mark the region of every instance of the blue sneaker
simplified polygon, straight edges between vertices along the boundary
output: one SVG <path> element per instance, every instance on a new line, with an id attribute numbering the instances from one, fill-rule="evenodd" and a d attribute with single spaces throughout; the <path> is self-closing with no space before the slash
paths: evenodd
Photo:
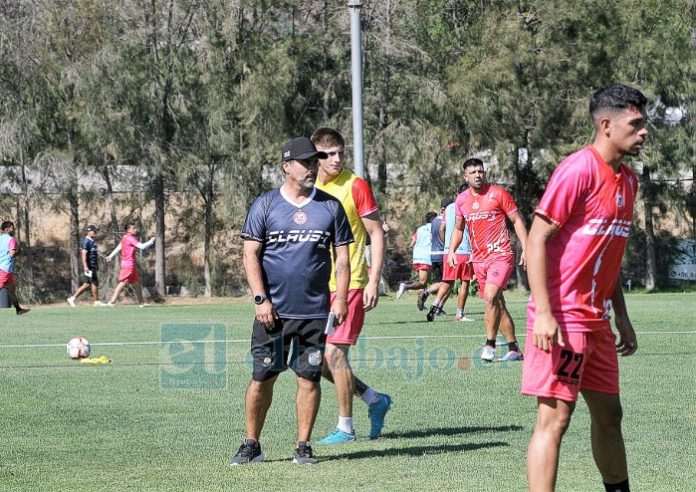
<path id="1" fill-rule="evenodd" d="M 524 358 L 523 354 L 519 351 L 514 351 L 510 350 L 499 360 L 504 361 L 520 361 L 524 360 Z"/>
<path id="2" fill-rule="evenodd" d="M 390 395 L 380 393 L 378 401 L 369 405 L 368 410 L 368 415 L 370 419 L 371 425 L 369 437 L 372 439 L 377 439 L 381 434 L 382 429 L 384 425 L 384 419 L 386 414 L 390 409 L 392 402 Z"/>
<path id="3" fill-rule="evenodd" d="M 349 442 L 355 441 L 356 437 L 355 432 L 349 433 L 339 430 L 341 429 L 336 428 L 333 432 L 318 442 L 319 445 L 328 445 L 343 444 Z"/>

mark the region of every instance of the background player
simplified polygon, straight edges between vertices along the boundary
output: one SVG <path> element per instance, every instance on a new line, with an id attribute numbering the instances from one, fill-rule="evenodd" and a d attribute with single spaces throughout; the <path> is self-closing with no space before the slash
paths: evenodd
<path id="1" fill-rule="evenodd" d="M 475 274 L 479 287 L 479 296 L 484 299 L 485 307 L 484 322 L 486 329 L 486 343 L 481 352 L 481 359 L 485 362 L 492 362 L 495 358 L 496 334 L 501 331 L 507 342 L 508 352 L 500 360 L 509 361 L 522 359 L 515 335 L 514 323 L 506 307 L 503 293 L 514 270 L 514 254 L 506 222 L 506 217 L 511 221 L 522 247 L 520 265 L 525 263 L 524 251 L 527 235 L 524 221 L 511 195 L 501 187 L 487 183 L 483 162 L 476 158 L 469 158 L 463 164 L 464 174 L 469 188 L 457 196 L 455 211 L 456 215 L 455 226 L 451 238 L 448 262 L 453 268 L 457 265 L 456 248 L 461 241 L 465 223 L 467 227 L 472 250 L 472 258 Z"/>
<path id="2" fill-rule="evenodd" d="M 0 226 L 0 289 L 6 288 L 9 295 L 10 302 L 15 308 L 17 315 L 22 315 L 27 313 L 31 310 L 27 308 L 21 308 L 16 293 L 15 279 L 14 272 L 15 258 L 19 247 L 19 243 L 14 237 L 14 224 L 10 221 L 5 221 Z"/>
<path id="3" fill-rule="evenodd" d="M 431 226 L 432 220 L 438 215 L 434 212 L 428 212 L 425 217 L 425 224 L 418 227 L 412 236 L 410 245 L 413 249 L 412 258 L 412 269 L 417 272 L 418 280 L 406 282 L 401 282 L 396 295 L 396 299 L 401 298 L 406 290 L 423 289 L 427 286 L 429 274 L 431 267 Z"/>
<path id="4" fill-rule="evenodd" d="M 380 435 L 386 414 L 392 403 L 389 395 L 379 393 L 354 376 L 349 363 L 348 355 L 350 347 L 356 343 L 364 324 L 365 312 L 375 308 L 378 302 L 378 291 L 384 256 L 384 236 L 377 203 L 367 182 L 352 172 L 345 168 L 345 141 L 340 133 L 331 128 L 320 128 L 315 131 L 311 138 L 319 151 L 327 154 L 327 158 L 320 158 L 316 187 L 341 200 L 356 241 L 349 246 L 351 273 L 348 297 L 348 316 L 345 322 L 336 327 L 335 331 L 327 337 L 326 360 L 324 377 L 335 384 L 339 413 L 337 428 L 318 444 L 339 444 L 353 441 L 356 437 L 352 419 L 353 413 L 352 400 L 355 393 L 367 404 L 371 425 L 369 437 L 373 440 Z M 368 236 L 371 244 L 372 267 L 368 273 L 365 252 Z M 333 275 L 330 285 L 332 300 L 336 298 L 336 281 Z"/>
<path id="5" fill-rule="evenodd" d="M 455 267 L 451 267 L 446 261 L 443 266 L 443 280 L 447 285 L 446 289 L 451 291 L 456 280 L 462 281 L 457 296 L 457 309 L 455 321 L 462 322 L 474 321 L 466 317 L 465 312 L 465 307 L 468 296 L 470 283 L 474 276 L 473 266 L 470 261 L 471 249 L 467 226 L 465 224 L 461 243 L 455 252 L 457 261 Z M 451 203 L 446 208 L 443 214 L 444 219 L 440 227 L 440 235 L 444 242 L 446 254 L 449 254 L 449 247 L 456 218 L 455 215 L 455 203 Z M 459 189 L 459 193 L 465 191 L 468 185 L 464 184 Z M 444 297 L 445 293 L 442 288 L 438 293 L 438 297 Z"/>
<path id="6" fill-rule="evenodd" d="M 621 162 L 625 155 L 639 155 L 647 135 L 645 106 L 648 100 L 638 90 L 622 85 L 606 85 L 594 93 L 590 101 L 590 112 L 596 133 L 593 144 L 566 158 L 556 169 L 536 210 L 527 245 L 529 281 L 533 297 L 528 309 L 526 356 L 523 367 L 522 393 L 537 397 L 537 421 L 528 449 L 527 465 L 530 491 L 549 491 L 555 489 L 561 441 L 576 405 L 578 392 L 582 393 L 590 411 L 592 452 L 607 491 L 624 492 L 629 490 L 626 454 L 621 428 L 622 410 L 619 393 L 619 374 L 617 350 L 624 356 L 632 355 L 637 349 L 636 336 L 626 310 L 620 279 L 620 270 L 633 215 L 633 205 L 637 190 L 637 175 Z M 609 323 L 612 308 L 620 338 L 618 345 Z"/>
<path id="7" fill-rule="evenodd" d="M 449 296 L 448 284 L 443 282 L 443 267 L 445 251 L 444 243 L 439 231 L 440 227 L 443 222 L 443 214 L 446 207 L 454 201 L 449 198 L 443 198 L 441 201 L 441 206 L 439 214 L 434 218 L 431 227 L 431 245 L 432 283 L 430 287 L 420 292 L 417 302 L 418 309 L 422 311 L 425 307 L 425 302 L 430 294 L 436 294 L 436 297 L 432 304 L 426 316 L 427 321 L 433 321 L 435 315 L 444 315 L 443 306 Z M 440 289 L 444 287 L 443 296 L 440 296 Z"/>
<path id="8" fill-rule="evenodd" d="M 122 290 L 128 285 L 132 285 L 135 291 L 138 302 L 141 308 L 145 306 L 142 291 L 140 276 L 137 269 L 136 260 L 136 254 L 137 250 L 143 251 L 151 246 L 156 242 L 153 236 L 148 242 L 142 243 L 137 236 L 137 228 L 134 223 L 128 222 L 125 227 L 126 233 L 121 240 L 120 244 L 107 256 L 107 261 L 111 261 L 115 255 L 121 252 L 121 268 L 117 286 L 108 305 L 113 306 L 117 300 Z"/>
<path id="9" fill-rule="evenodd" d="M 84 292 L 91 288 L 94 306 L 106 306 L 99 300 L 98 291 L 98 252 L 97 243 L 95 239 L 98 228 L 94 225 L 90 224 L 85 227 L 86 237 L 82 240 L 80 250 L 81 258 L 83 269 L 83 283 L 73 295 L 66 300 L 72 307 L 76 307 L 75 300 Z"/>

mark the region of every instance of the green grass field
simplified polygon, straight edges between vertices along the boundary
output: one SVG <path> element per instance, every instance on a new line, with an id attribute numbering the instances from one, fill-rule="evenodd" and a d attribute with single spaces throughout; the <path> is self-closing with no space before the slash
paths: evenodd
<path id="1" fill-rule="evenodd" d="M 294 374 L 281 375 L 261 440 L 268 462 L 231 469 L 227 463 L 244 436 L 243 395 L 251 373 L 246 358 L 253 309 L 248 302 L 158 306 L 146 309 L 124 305 L 114 309 L 53 307 L 37 308 L 25 317 L 16 317 L 12 309 L 0 312 L 0 490 L 230 490 L 239 486 L 256 490 L 526 490 L 525 454 L 535 417 L 535 400 L 519 396 L 521 363 L 481 365 L 477 357 L 483 337 L 481 300 L 470 299 L 468 313 L 476 323 L 454 323 L 451 315 L 429 324 L 415 308 L 415 294 L 411 293 L 398 301 L 385 297 L 367 319 L 364 337 L 352 353 L 356 375 L 394 398 L 382 439 L 371 441 L 366 438 L 369 425 L 365 404 L 355 401 L 355 418 L 359 441 L 347 445 L 313 448 L 322 461 L 312 468 L 291 465 L 295 437 Z M 625 436 L 634 491 L 696 491 L 696 406 L 694 402 L 696 355 L 696 294 L 686 294 L 635 294 L 626 296 L 640 346 L 637 355 L 621 360 Z M 587 406 L 580 402 L 562 447 L 558 491 L 595 491 L 603 489 L 590 452 Z M 66 357 L 65 342 L 78 334 L 92 341 L 92 356 L 110 356 L 112 364 L 87 367 Z M 323 400 L 313 437 L 316 442 L 334 428 L 337 410 L 333 387 L 323 382 Z M 508 297 L 510 310 L 523 335 L 526 297 L 512 292 Z M 175 339 L 208 340 L 206 344 L 179 344 Z"/>

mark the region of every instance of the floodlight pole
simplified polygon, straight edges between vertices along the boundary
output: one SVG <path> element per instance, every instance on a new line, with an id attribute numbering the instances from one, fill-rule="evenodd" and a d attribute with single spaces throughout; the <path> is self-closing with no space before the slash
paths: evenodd
<path id="1" fill-rule="evenodd" d="M 352 85 L 352 112 L 353 134 L 353 147 L 354 153 L 353 157 L 354 171 L 357 175 L 364 178 L 364 155 L 363 130 L 362 76 L 361 30 L 361 24 L 360 13 L 362 5 L 362 0 L 348 0 L 348 5 L 350 10 L 351 32 L 351 63 Z"/>

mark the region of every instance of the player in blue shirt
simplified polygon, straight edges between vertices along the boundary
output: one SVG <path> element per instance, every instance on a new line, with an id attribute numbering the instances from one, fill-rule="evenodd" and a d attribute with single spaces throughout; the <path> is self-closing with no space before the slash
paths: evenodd
<path id="1" fill-rule="evenodd" d="M 425 307 L 425 302 L 430 294 L 438 294 L 439 290 L 443 285 L 443 263 L 445 252 L 445 245 L 442 238 L 439 233 L 440 226 L 443 221 L 443 214 L 446 207 L 454 201 L 450 198 L 442 198 L 441 204 L 440 214 L 433 219 L 431 225 L 431 260 L 432 270 L 431 285 L 418 293 L 417 306 L 421 312 Z M 447 292 L 447 297 L 441 299 L 437 295 L 433 304 L 437 306 L 435 313 L 443 316 L 444 312 L 441 308 L 449 295 Z M 427 320 L 432 322 L 432 319 Z"/>
<path id="2" fill-rule="evenodd" d="M 107 306 L 98 299 L 98 254 L 97 243 L 95 239 L 97 231 L 100 229 L 94 225 L 90 224 L 85 227 L 86 236 L 82 241 L 80 245 L 81 262 L 83 269 L 83 283 L 73 295 L 66 300 L 72 307 L 76 307 L 75 300 L 84 292 L 91 288 L 94 306 Z"/>
<path id="3" fill-rule="evenodd" d="M 412 269 L 418 273 L 418 279 L 416 280 L 400 283 L 396 295 L 396 299 L 400 299 L 406 290 L 425 289 L 428 283 L 429 273 L 431 269 L 431 223 L 438 213 L 432 212 L 428 212 L 425 216 L 425 224 L 419 226 L 412 236 L 410 245 L 413 249 L 412 262 Z"/>
<path id="4" fill-rule="evenodd" d="M 347 315 L 347 299 L 350 276 L 348 245 L 354 241 L 350 226 L 343 207 L 339 201 L 323 191 L 314 188 L 318 170 L 318 158 L 326 158 L 326 154 L 318 151 L 310 139 L 299 137 L 287 143 L 283 150 L 282 168 L 285 180 L 282 186 L 258 197 L 250 207 L 241 234 L 244 240 L 243 261 L 249 286 L 254 296 L 256 318 L 253 327 L 251 350 L 253 361 L 253 376 L 246 393 L 246 438 L 231 462 L 231 466 L 263 461 L 259 438 L 272 398 L 273 386 L 279 374 L 289 367 L 296 373 L 298 382 L 297 397 L 298 442 L 292 462 L 299 464 L 316 464 L 309 441 L 319 406 L 321 392 L 319 383 L 322 372 L 329 312 L 335 315 L 336 324 L 342 323 Z M 335 256 L 337 287 L 335 302 L 330 306 L 329 280 L 331 276 L 332 250 Z M 291 343 L 293 347 L 291 361 L 287 364 Z"/>
<path id="5" fill-rule="evenodd" d="M 13 222 L 9 221 L 5 221 L 0 226 L 0 289 L 7 289 L 10 302 L 15 308 L 17 315 L 22 315 L 28 313 L 31 309 L 21 308 L 16 293 L 14 270 L 15 258 L 19 247 L 19 243 L 14 237 L 14 232 L 15 228 Z"/>
<path id="6" fill-rule="evenodd" d="M 463 322 L 474 321 L 465 316 L 465 307 L 470 283 L 474 277 L 473 265 L 469 262 L 472 251 L 468 235 L 468 229 L 466 224 L 462 240 L 455 250 L 457 257 L 457 265 L 451 268 L 445 260 L 443 267 L 443 281 L 438 291 L 436 299 L 426 317 L 428 321 L 433 321 L 434 317 L 443 306 L 445 301 L 439 302 L 438 300 L 447 299 L 452 291 L 453 286 L 456 280 L 460 280 L 461 284 L 457 295 L 457 313 L 454 321 Z M 444 240 L 445 255 L 447 255 L 451 247 L 450 243 L 455 223 L 455 205 L 453 201 L 444 209 L 442 221 L 439 228 L 439 236 Z M 458 188 L 460 194 L 469 186 L 465 183 Z"/>

